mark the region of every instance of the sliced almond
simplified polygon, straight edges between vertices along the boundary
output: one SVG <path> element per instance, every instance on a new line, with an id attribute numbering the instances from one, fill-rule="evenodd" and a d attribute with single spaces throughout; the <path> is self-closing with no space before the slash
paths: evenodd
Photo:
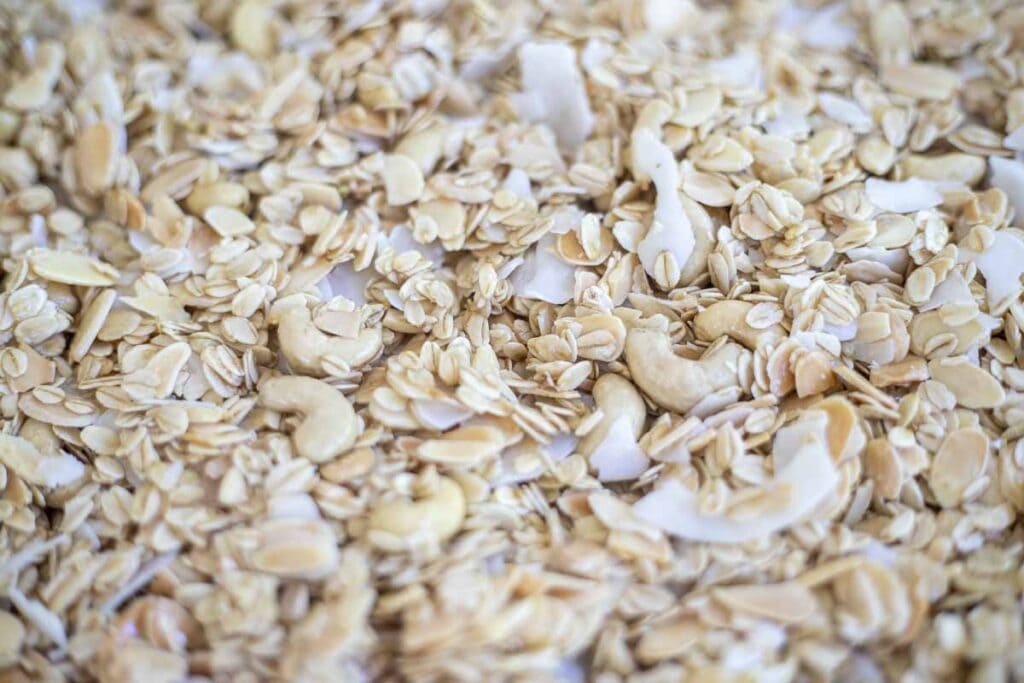
<path id="1" fill-rule="evenodd" d="M 40 277 L 50 281 L 73 285 L 88 286 L 109 286 L 117 283 L 121 274 L 112 266 L 97 259 L 79 253 L 41 248 L 30 252 L 29 261 L 34 272 Z"/>
<path id="2" fill-rule="evenodd" d="M 1006 397 L 1005 390 L 997 379 L 987 372 L 974 365 L 965 357 L 936 359 L 929 363 L 928 367 L 932 377 L 946 385 L 954 395 L 959 405 L 972 409 L 993 408 L 1002 404 Z"/>

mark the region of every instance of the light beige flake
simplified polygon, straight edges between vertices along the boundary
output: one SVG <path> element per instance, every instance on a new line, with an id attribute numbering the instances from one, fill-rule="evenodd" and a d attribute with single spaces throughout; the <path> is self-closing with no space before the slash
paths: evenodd
<path id="1" fill-rule="evenodd" d="M 420 197 L 424 189 L 424 180 L 422 172 L 414 160 L 402 154 L 391 154 L 384 157 L 382 174 L 384 181 L 388 204 L 394 206 L 400 206 L 412 203 Z"/>
<path id="2" fill-rule="evenodd" d="M 974 485 L 984 472 L 988 461 L 989 438 L 980 430 L 968 428 L 954 431 L 947 435 L 936 454 L 931 466 L 928 479 L 931 489 L 939 503 L 944 507 L 953 507 L 961 503 L 965 493 Z"/>
<path id="3" fill-rule="evenodd" d="M 759 618 L 763 618 L 785 624 L 796 624 L 808 620 L 818 609 L 817 601 L 810 589 L 795 581 L 777 584 L 734 586 L 715 588 L 712 593 L 714 598 L 737 612 Z"/>
<path id="4" fill-rule="evenodd" d="M 81 132 L 75 146 L 75 166 L 78 182 L 87 193 L 97 194 L 109 188 L 114 182 L 118 154 L 116 133 L 112 123 L 101 121 L 86 128 Z"/>
<path id="5" fill-rule="evenodd" d="M 964 407 L 974 409 L 993 408 L 1002 404 L 1006 396 L 1005 391 L 999 381 L 990 374 L 973 364 L 965 356 L 933 360 L 927 365 L 932 378 L 944 383 L 953 393 L 958 403 Z"/>
<path id="6" fill-rule="evenodd" d="M 944 67 L 931 64 L 910 63 L 906 64 L 889 64 L 882 67 L 881 80 L 884 85 L 897 93 L 911 97 L 926 100 L 947 100 L 961 87 L 961 79 L 956 73 Z"/>
<path id="7" fill-rule="evenodd" d="M 328 523 L 320 520 L 280 519 L 265 521 L 257 527 L 257 545 L 249 556 L 249 564 L 254 569 L 285 578 L 316 580 L 326 578 L 338 567 L 340 557 L 334 532 Z"/>
<path id="8" fill-rule="evenodd" d="M 455 466 L 465 466 L 486 461 L 496 456 L 505 447 L 505 438 L 501 431 L 493 427 L 482 425 L 471 425 L 457 428 L 445 434 L 440 438 L 426 441 L 417 448 L 417 456 L 424 461 Z"/>
<path id="9" fill-rule="evenodd" d="M 251 233 L 256 229 L 252 220 L 238 209 L 222 206 L 211 206 L 204 211 L 203 218 L 221 237 L 236 237 Z"/>
<path id="10" fill-rule="evenodd" d="M 115 268 L 101 261 L 79 253 L 41 248 L 29 253 L 29 262 L 34 272 L 40 277 L 50 281 L 72 285 L 105 287 L 116 284 L 121 276 Z"/>
<path id="11" fill-rule="evenodd" d="M 74 457 L 66 453 L 52 454 L 43 454 L 27 439 L 0 433 L 0 461 L 17 475 L 29 483 L 50 488 L 62 486 L 81 478 L 85 473 L 85 467 Z"/>
<path id="12" fill-rule="evenodd" d="M 25 630 L 20 620 L 9 612 L 0 610 L 0 667 L 8 667 L 15 664 L 22 647 L 25 635 Z"/>

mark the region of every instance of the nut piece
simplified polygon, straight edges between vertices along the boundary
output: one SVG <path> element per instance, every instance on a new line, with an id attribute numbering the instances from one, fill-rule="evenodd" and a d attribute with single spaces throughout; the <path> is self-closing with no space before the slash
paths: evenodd
<path id="1" fill-rule="evenodd" d="M 379 326 L 363 328 L 355 339 L 328 336 L 316 327 L 309 309 L 303 304 L 288 305 L 278 316 L 278 338 L 281 351 L 294 371 L 318 377 L 326 376 L 322 359 L 332 356 L 348 364 L 352 368 L 359 367 L 375 357 L 382 346 L 382 331 Z"/>
<path id="2" fill-rule="evenodd" d="M 599 444 L 603 442 L 610 427 L 616 418 L 624 415 L 628 417 L 629 425 L 634 437 L 638 440 L 642 432 L 647 413 L 643 398 L 631 382 L 616 374 L 604 374 L 596 382 L 591 390 L 597 406 L 607 417 L 581 438 L 575 450 L 588 457 Z"/>
<path id="3" fill-rule="evenodd" d="M 357 436 L 358 422 L 351 404 L 341 392 L 322 381 L 314 378 L 294 376 L 281 376 L 265 380 L 260 386 L 259 397 L 261 405 L 271 410 L 299 413 L 304 419 L 291 437 L 299 455 L 315 463 L 320 463 L 332 460 L 352 446 Z"/>
<path id="4" fill-rule="evenodd" d="M 760 340 L 771 341 L 787 336 L 784 329 L 780 324 L 774 324 L 760 330 L 747 323 L 746 319 L 749 312 L 754 308 L 755 304 L 739 300 L 725 300 L 713 304 L 698 314 L 694 319 L 695 330 L 698 338 L 709 342 L 714 341 L 723 335 L 727 335 L 732 339 L 752 350 L 756 349 Z"/>
<path id="5" fill-rule="evenodd" d="M 450 478 L 440 477 L 434 490 L 430 495 L 416 500 L 396 499 L 378 505 L 370 514 L 368 526 L 370 530 L 379 531 L 405 538 L 422 533 L 432 534 L 438 541 L 444 541 L 453 536 L 460 528 L 465 515 L 466 503 L 464 494 L 460 486 Z"/>
<path id="6" fill-rule="evenodd" d="M 725 344 L 699 360 L 689 360 L 675 354 L 668 334 L 658 330 L 635 328 L 628 332 L 625 349 L 625 358 L 635 384 L 662 408 L 684 414 L 702 398 L 721 389 L 740 386 L 739 371 L 742 358 L 750 353 L 737 344 Z"/>

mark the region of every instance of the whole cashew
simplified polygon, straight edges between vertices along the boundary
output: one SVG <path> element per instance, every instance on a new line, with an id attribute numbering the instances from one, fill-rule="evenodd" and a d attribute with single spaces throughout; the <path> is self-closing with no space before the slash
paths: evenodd
<path id="1" fill-rule="evenodd" d="M 704 397 L 723 388 L 739 386 L 738 368 L 741 357 L 750 353 L 740 346 L 730 343 L 720 347 L 700 360 L 689 360 L 675 354 L 668 334 L 660 330 L 633 328 L 626 337 L 625 358 L 635 384 L 662 408 L 684 414 Z"/>
<path id="2" fill-rule="evenodd" d="M 739 300 L 725 300 L 713 304 L 700 313 L 694 318 L 695 330 L 698 338 L 704 341 L 714 341 L 723 335 L 727 335 L 732 339 L 752 350 L 756 348 L 758 340 L 768 334 L 770 339 L 777 339 L 785 336 L 785 330 L 778 323 L 764 329 L 757 329 L 746 323 L 746 316 L 755 304 Z"/>
<path id="3" fill-rule="evenodd" d="M 283 354 L 294 371 L 318 377 L 326 376 L 321 359 L 327 356 L 336 356 L 354 368 L 366 363 L 375 357 L 382 345 L 382 330 L 380 326 L 363 328 L 355 339 L 329 336 L 318 329 L 314 324 L 310 310 L 304 305 L 297 304 L 286 307 L 278 316 L 278 340 Z"/>
<path id="4" fill-rule="evenodd" d="M 646 418 L 647 408 L 640 394 L 631 382 L 618 375 L 609 373 L 601 376 L 594 384 L 592 391 L 597 407 L 606 415 L 606 419 L 581 438 L 576 450 L 587 457 L 603 442 L 612 423 L 621 415 L 627 415 L 634 438 L 639 439 Z"/>
<path id="5" fill-rule="evenodd" d="M 354 410 L 345 396 L 335 388 L 318 379 L 298 376 L 281 376 L 265 380 L 259 388 L 259 399 L 262 406 L 275 411 L 300 413 L 304 419 L 292 436 L 294 445 L 299 455 L 317 463 L 330 461 L 352 446 L 356 438 L 358 427 Z"/>
<path id="6" fill-rule="evenodd" d="M 371 512 L 368 525 L 371 530 L 386 532 L 401 537 L 408 537 L 420 532 L 432 532 L 440 542 L 448 539 L 458 531 L 465 516 L 466 504 L 464 493 L 458 483 L 448 477 L 440 477 L 437 486 L 432 495 L 416 500 L 396 499 L 380 504 Z"/>

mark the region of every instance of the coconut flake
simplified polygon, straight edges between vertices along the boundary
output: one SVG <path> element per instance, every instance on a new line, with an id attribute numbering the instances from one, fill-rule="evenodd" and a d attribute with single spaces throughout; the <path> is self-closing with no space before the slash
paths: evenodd
<path id="1" fill-rule="evenodd" d="M 562 260 L 555 250 L 556 237 L 548 233 L 537 242 L 524 256 L 522 264 L 511 274 L 510 279 L 514 291 L 517 296 L 539 300 L 554 304 L 562 304 L 572 300 L 575 292 L 575 267 Z"/>
<path id="2" fill-rule="evenodd" d="M 634 479 L 646 470 L 650 462 L 649 458 L 639 445 L 633 431 L 631 421 L 628 415 L 621 415 L 610 424 L 604 438 L 591 454 L 589 461 L 597 469 L 599 481 L 620 481 Z"/>
<path id="3" fill-rule="evenodd" d="M 508 173 L 503 183 L 503 189 L 512 193 L 521 199 L 528 200 L 533 198 L 530 178 L 526 172 L 518 168 L 512 168 Z"/>
<path id="4" fill-rule="evenodd" d="M 1020 152 L 1024 152 L 1024 125 L 1020 126 L 1004 138 L 1003 144 L 1005 148 Z"/>
<path id="5" fill-rule="evenodd" d="M 840 341 L 848 341 L 852 339 L 856 336 L 858 327 L 856 319 L 842 326 L 826 324 L 823 327 L 823 331 L 834 336 Z"/>
<path id="6" fill-rule="evenodd" d="M 910 213 L 935 207 L 942 203 L 943 199 L 942 194 L 928 181 L 917 178 L 913 178 L 899 182 L 887 181 L 875 178 L 869 178 L 865 183 L 865 190 L 869 201 L 874 205 L 882 210 L 897 213 Z"/>
<path id="7" fill-rule="evenodd" d="M 873 120 L 854 100 L 831 93 L 824 92 L 819 95 L 819 106 L 826 115 L 835 120 L 847 124 L 854 132 L 864 133 L 870 131 L 874 125 Z"/>
<path id="8" fill-rule="evenodd" d="M 27 598 L 15 584 L 7 587 L 7 597 L 21 615 L 39 631 L 62 650 L 66 649 L 68 643 L 62 620 L 38 600 Z"/>
<path id="9" fill-rule="evenodd" d="M 1019 295 L 1021 288 L 1021 276 L 1024 272 L 1024 242 L 1006 230 L 995 231 L 991 246 L 975 258 L 975 263 L 985 279 L 990 311 L 995 309 L 1009 297 Z"/>
<path id="10" fill-rule="evenodd" d="M 594 121 L 581 74 L 577 66 L 575 51 L 567 44 L 560 42 L 530 42 L 519 47 L 519 59 L 524 93 L 531 103 L 528 108 L 532 109 L 525 118 L 532 121 L 543 121 L 553 130 L 561 146 L 568 149 L 573 149 L 586 139 L 592 129 Z"/>
<path id="11" fill-rule="evenodd" d="M 1010 204 L 1014 209 L 1013 225 L 1024 227 L 1024 163 L 1013 159 L 1007 159 L 993 156 L 988 159 L 991 172 L 990 181 L 993 186 L 1002 190 L 1007 196 Z"/>
<path id="12" fill-rule="evenodd" d="M 670 479 L 636 503 L 634 509 L 640 517 L 669 533 L 689 540 L 723 543 L 743 543 L 766 536 L 797 523 L 833 492 L 838 481 L 838 474 L 826 447 L 823 436 L 814 434 L 820 421 L 816 419 L 790 435 L 784 437 L 776 455 L 773 447 L 773 458 L 780 464 L 773 480 L 766 485 L 770 488 L 785 487 L 789 489 L 789 504 L 778 510 L 769 510 L 749 519 L 737 519 L 724 515 L 704 515 L 700 512 L 698 495 L 677 480 Z M 797 443 L 801 445 L 788 457 L 786 451 Z"/>
<path id="13" fill-rule="evenodd" d="M 783 7 L 777 16 L 776 29 L 780 31 L 794 33 L 808 46 L 835 51 L 843 50 L 853 44 L 857 38 L 857 30 L 852 26 L 841 21 L 846 12 L 846 2 L 838 2 L 818 10 L 807 9 L 794 1 Z"/>
<path id="14" fill-rule="evenodd" d="M 704 67 L 707 72 L 716 76 L 722 84 L 729 87 L 761 89 L 763 82 L 762 58 L 753 50 L 742 50 L 724 58 L 708 61 Z"/>
<path id="15" fill-rule="evenodd" d="M 339 295 L 351 300 L 357 307 L 366 304 L 365 288 L 376 275 L 374 269 L 368 267 L 359 272 L 354 269 L 353 263 L 349 261 L 335 266 L 321 282 L 327 282 L 328 294 L 324 298 L 324 301 Z"/>
<path id="16" fill-rule="evenodd" d="M 637 246 L 637 253 L 646 272 L 653 277 L 658 256 L 664 251 L 671 253 L 680 269 L 687 263 L 695 247 L 695 238 L 691 224 L 682 206 L 678 193 L 679 181 L 679 171 L 671 150 L 648 129 L 639 129 L 632 134 L 632 149 L 635 172 L 641 175 L 641 180 L 649 176 L 655 186 L 657 194 L 653 221 L 647 233 Z"/>
<path id="17" fill-rule="evenodd" d="M 935 287 L 929 300 L 918 308 L 922 312 L 933 310 L 949 304 L 973 303 L 974 299 L 967 282 L 959 271 L 951 271 L 944 280 Z"/>

